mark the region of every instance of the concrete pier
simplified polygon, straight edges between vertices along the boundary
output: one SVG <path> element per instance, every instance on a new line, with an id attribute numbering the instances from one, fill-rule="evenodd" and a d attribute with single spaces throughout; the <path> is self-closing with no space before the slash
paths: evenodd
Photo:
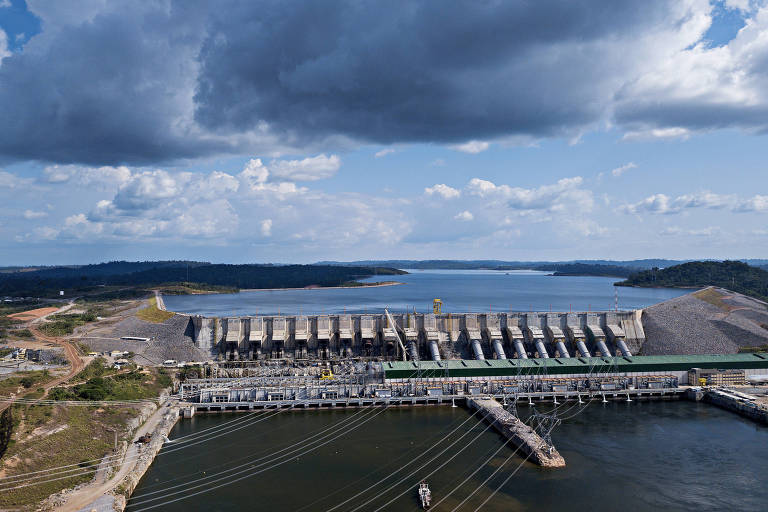
<path id="1" fill-rule="evenodd" d="M 471 410 L 481 409 L 485 421 L 489 421 L 496 430 L 508 439 L 531 461 L 541 466 L 554 468 L 565 466 L 565 460 L 553 446 L 549 445 L 530 427 L 524 423 L 518 418 L 504 409 L 496 400 L 489 398 L 467 398 L 467 404 Z"/>
<path id="2" fill-rule="evenodd" d="M 768 407 L 757 403 L 756 397 L 743 393 L 727 389 L 710 389 L 704 393 L 703 400 L 741 415 L 756 422 L 768 425 Z"/>

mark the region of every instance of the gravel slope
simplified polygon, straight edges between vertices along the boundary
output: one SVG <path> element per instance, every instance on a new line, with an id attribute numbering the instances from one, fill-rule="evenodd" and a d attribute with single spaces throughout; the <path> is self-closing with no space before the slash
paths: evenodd
<path id="1" fill-rule="evenodd" d="M 708 293 L 696 292 L 663 302 L 645 309 L 642 318 L 647 340 L 643 346 L 640 355 L 737 353 L 740 346 L 759 346 L 768 344 L 768 329 L 760 324 L 768 325 L 768 304 L 755 299 L 718 288 L 708 288 Z"/>

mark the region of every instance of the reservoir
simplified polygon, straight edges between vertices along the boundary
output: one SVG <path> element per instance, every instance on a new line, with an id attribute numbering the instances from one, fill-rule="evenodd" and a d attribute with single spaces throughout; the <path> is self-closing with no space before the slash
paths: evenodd
<path id="1" fill-rule="evenodd" d="M 381 313 L 385 307 L 395 314 L 415 310 L 422 313 L 431 311 L 432 299 L 439 298 L 443 301 L 443 312 L 484 312 L 567 311 L 614 310 L 617 291 L 619 309 L 635 309 L 645 307 L 687 293 L 691 290 L 656 288 L 633 288 L 612 286 L 621 278 L 581 276 L 553 276 L 546 272 L 527 271 L 453 270 L 412 270 L 410 274 L 398 276 L 374 276 L 361 281 L 370 283 L 388 280 L 395 280 L 404 284 L 394 286 L 260 291 L 246 291 L 235 294 L 219 294 L 163 296 L 168 310 L 184 313 L 213 316 L 275 315 L 361 313 Z"/>
<path id="2" fill-rule="evenodd" d="M 425 477 L 433 494 L 433 510 L 475 510 L 500 485 L 499 491 L 482 509 L 488 511 L 564 510 L 627 511 L 658 510 L 685 511 L 733 510 L 756 511 L 768 509 L 768 487 L 764 484 L 768 469 L 768 429 L 708 404 L 683 401 L 657 402 L 565 403 L 558 410 L 563 420 L 551 437 L 568 464 L 564 469 L 547 470 L 526 462 L 505 445 L 502 438 L 462 407 L 438 406 L 381 409 L 287 411 L 270 417 L 239 415 L 207 415 L 179 421 L 170 435 L 171 439 L 199 432 L 199 444 L 170 453 L 174 443 L 166 444 L 136 490 L 127 510 L 134 512 L 142 510 L 186 511 L 193 510 L 224 511 L 255 510 L 286 511 L 418 510 L 416 486 Z M 300 447 L 325 433 L 340 433 L 337 438 L 311 452 Z M 256 475 L 261 460 L 284 463 Z M 282 458 L 275 452 L 299 447 L 298 453 Z M 529 406 L 518 407 L 522 419 L 530 413 Z M 484 482 L 501 464 L 497 475 Z M 514 475 L 501 487 L 502 481 L 515 471 Z"/>

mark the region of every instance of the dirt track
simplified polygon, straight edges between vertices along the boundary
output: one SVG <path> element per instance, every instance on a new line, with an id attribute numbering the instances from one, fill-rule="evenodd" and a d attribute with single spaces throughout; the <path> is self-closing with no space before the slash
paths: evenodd
<path id="1" fill-rule="evenodd" d="M 45 335 L 34 326 L 34 322 L 58 311 L 62 311 L 71 307 L 71 304 L 62 308 L 55 308 L 47 313 L 34 317 L 27 326 L 37 340 L 43 341 L 55 344 L 63 347 L 65 355 L 70 364 L 70 369 L 68 373 L 53 380 L 43 385 L 45 391 L 43 397 L 47 396 L 50 389 L 57 386 L 70 379 L 80 372 L 85 366 L 86 361 L 79 354 L 75 346 L 70 342 L 64 339 Z M 15 398 L 20 398 L 35 391 L 34 389 L 29 389 L 17 395 Z M 0 403 L 0 411 L 2 411 L 11 405 L 13 402 Z M 49 310 L 53 308 L 41 308 Z"/>

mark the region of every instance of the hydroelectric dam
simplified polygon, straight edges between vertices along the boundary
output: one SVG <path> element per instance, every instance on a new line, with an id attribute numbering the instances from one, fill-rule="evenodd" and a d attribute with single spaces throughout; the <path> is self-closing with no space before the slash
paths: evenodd
<path id="1" fill-rule="evenodd" d="M 325 408 L 418 406 L 462 403 L 540 465 L 556 467 L 566 464 L 548 437 L 558 417 L 547 418 L 550 428 L 533 428 L 517 418 L 516 407 L 545 403 L 555 407 L 570 401 L 578 410 L 593 402 L 651 400 L 685 398 L 701 400 L 700 384 L 768 376 L 768 353 L 742 354 L 639 356 L 646 341 L 641 311 L 427 314 L 407 313 L 226 317 L 190 316 L 195 347 L 213 359 L 200 365 L 200 378 L 189 378 L 181 384 L 178 395 L 183 416 L 212 412 Z"/>
<path id="2" fill-rule="evenodd" d="M 382 361 L 393 360 L 494 359 L 563 358 L 601 356 L 631 356 L 640 351 L 645 341 L 645 337 L 639 311 L 564 313 L 403 314 L 239 317 L 217 318 L 192 316 L 195 346 L 210 354 L 215 360 L 373 360 Z"/>

